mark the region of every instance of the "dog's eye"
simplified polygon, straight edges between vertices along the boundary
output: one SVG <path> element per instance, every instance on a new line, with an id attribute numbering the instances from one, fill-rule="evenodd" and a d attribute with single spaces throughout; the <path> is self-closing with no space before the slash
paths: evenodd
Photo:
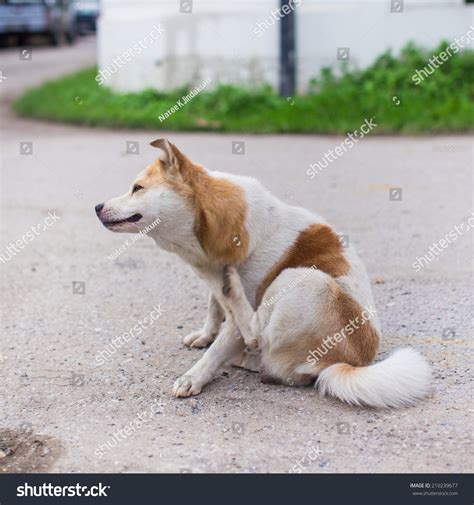
<path id="1" fill-rule="evenodd" d="M 132 195 L 136 192 L 140 190 L 144 189 L 141 185 L 137 184 L 135 184 L 132 189 Z"/>

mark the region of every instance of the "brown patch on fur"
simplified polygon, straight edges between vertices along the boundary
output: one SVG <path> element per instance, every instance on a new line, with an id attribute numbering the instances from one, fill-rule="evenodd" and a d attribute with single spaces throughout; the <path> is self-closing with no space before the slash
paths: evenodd
<path id="1" fill-rule="evenodd" d="M 236 264 L 245 260 L 248 254 L 249 238 L 245 225 L 247 211 L 244 194 L 242 189 L 228 181 L 209 177 L 206 173 L 204 177 L 200 177 L 194 184 L 196 199 L 197 218 L 195 225 L 195 231 L 201 245 L 206 253 L 221 264 Z"/>
<path id="2" fill-rule="evenodd" d="M 339 374 L 342 375 L 349 375 L 353 373 L 357 370 L 357 367 L 344 363 L 339 363 L 338 366 Z"/>
<path id="3" fill-rule="evenodd" d="M 249 242 L 249 237 L 245 225 L 247 210 L 243 189 L 224 179 L 218 179 L 210 176 L 201 165 L 193 163 L 172 144 L 170 144 L 177 161 L 178 173 L 173 170 L 168 170 L 163 162 L 158 160 L 148 167 L 143 178 L 135 182 L 145 187 L 152 185 L 166 184 L 189 201 L 195 211 L 195 220 L 194 227 L 195 233 L 203 249 L 212 260 L 222 265 L 227 264 L 237 264 L 241 262 L 247 257 Z"/>
<path id="4" fill-rule="evenodd" d="M 264 294 L 268 287 L 279 274 L 287 268 L 307 267 L 309 268 L 315 266 L 320 270 L 328 274 L 332 277 L 337 277 L 345 275 L 349 272 L 349 264 L 343 254 L 339 238 L 336 234 L 329 226 L 321 224 L 313 224 L 301 232 L 296 240 L 277 263 L 273 267 L 263 280 L 257 289 L 256 298 L 257 307 L 261 302 Z"/>
<path id="5" fill-rule="evenodd" d="M 378 350 L 379 342 L 379 335 L 369 319 L 363 320 L 361 315 L 364 310 L 355 300 L 338 286 L 334 286 L 335 298 L 335 303 L 339 308 L 341 328 L 347 326 L 350 320 L 359 322 L 356 328 L 350 336 L 346 330 L 346 337 L 341 343 L 346 341 L 346 348 L 343 349 L 346 356 L 328 356 L 328 360 L 331 364 L 340 362 L 355 366 L 366 366 L 370 364 L 375 357 Z M 340 359 L 345 357 L 347 359 Z"/>

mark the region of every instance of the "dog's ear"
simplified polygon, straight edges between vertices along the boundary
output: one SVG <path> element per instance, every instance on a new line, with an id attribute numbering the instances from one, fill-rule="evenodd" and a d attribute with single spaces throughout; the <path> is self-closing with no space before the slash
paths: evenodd
<path id="1" fill-rule="evenodd" d="M 166 169 L 173 173 L 179 172 L 179 162 L 175 153 L 176 148 L 166 139 L 157 139 L 149 143 L 152 147 L 158 148 L 162 150 L 164 154 L 163 161 Z"/>

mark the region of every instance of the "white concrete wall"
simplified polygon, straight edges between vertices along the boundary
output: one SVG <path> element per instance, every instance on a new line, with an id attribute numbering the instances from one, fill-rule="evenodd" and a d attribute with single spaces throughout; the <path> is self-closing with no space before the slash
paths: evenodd
<path id="1" fill-rule="evenodd" d="M 150 87 L 165 90 L 188 84 L 197 84 L 210 77 L 214 84 L 226 82 L 249 84 L 268 82 L 276 87 L 278 80 L 279 19 L 259 37 L 256 24 L 271 20 L 271 12 L 280 5 L 278 0 L 235 0 L 228 2 L 213 0 L 194 0 L 193 12 L 189 14 L 179 13 L 179 0 L 103 0 L 99 23 L 98 46 L 99 66 L 103 71 L 108 68 L 111 74 L 106 80 L 106 84 L 119 91 L 135 91 Z M 361 67 L 368 65 L 388 47 L 397 51 L 410 39 L 424 46 L 433 47 L 443 38 L 450 40 L 465 34 L 473 23 L 474 5 L 460 0 L 405 0 L 403 13 L 390 13 L 390 0 L 367 1 L 363 0 L 301 0 L 301 5 L 295 7 L 297 18 L 298 89 L 303 92 L 311 78 L 317 75 L 322 67 L 336 65 L 336 47 L 350 47 L 351 64 Z M 113 64 L 112 60 L 134 46 L 142 48 L 139 55 L 135 50 L 129 60 Z M 152 43 L 144 41 L 160 23 L 167 31 Z"/>

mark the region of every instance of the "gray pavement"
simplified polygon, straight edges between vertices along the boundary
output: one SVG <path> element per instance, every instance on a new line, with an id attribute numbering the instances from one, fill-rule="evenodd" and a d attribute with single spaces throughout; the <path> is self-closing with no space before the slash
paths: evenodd
<path id="1" fill-rule="evenodd" d="M 5 264 L 0 263 L 2 322 L 0 357 L 0 437 L 0 471 L 117 472 L 286 472 L 316 448 L 314 462 L 304 464 L 304 472 L 472 472 L 471 404 L 472 275 L 473 232 L 467 230 L 418 273 L 411 264 L 472 214 L 472 137 L 460 135 L 415 138 L 375 137 L 366 138 L 311 181 L 305 174 L 306 167 L 342 141 L 340 136 L 268 136 L 173 133 L 82 128 L 16 118 L 7 105 L 28 86 L 94 63 L 94 40 L 88 38 L 72 48 L 34 50 L 33 62 L 19 62 L 18 49 L 2 50 L 2 70 L 7 79 L 0 83 L 2 122 L 1 251 L 55 211 L 61 219 L 40 233 Z M 181 337 L 201 327 L 205 315 L 206 293 L 204 286 L 180 259 L 157 249 L 147 237 L 133 244 L 114 260 L 108 259 L 128 237 L 107 232 L 95 217 L 94 204 L 125 191 L 135 174 L 157 155 L 147 142 L 164 134 L 193 159 L 215 169 L 256 176 L 277 196 L 320 212 L 357 247 L 370 272 L 384 336 L 380 358 L 400 346 L 414 346 L 432 363 L 435 378 L 433 395 L 415 407 L 386 411 L 350 407 L 331 399 L 321 399 L 313 389 L 262 385 L 257 374 L 231 368 L 196 397 L 182 400 L 171 397 L 172 383 L 205 352 L 182 347 Z M 95 359 L 98 354 L 152 311 L 158 305 L 164 312 L 152 326 L 120 348 L 100 367 Z M 231 140 L 245 140 L 245 155 L 231 155 Z M 126 141 L 139 141 L 140 154 L 125 154 Z M 389 201 L 390 187 L 402 187 L 402 201 Z M 33 155 L 20 155 L 20 142 L 33 142 Z"/>

